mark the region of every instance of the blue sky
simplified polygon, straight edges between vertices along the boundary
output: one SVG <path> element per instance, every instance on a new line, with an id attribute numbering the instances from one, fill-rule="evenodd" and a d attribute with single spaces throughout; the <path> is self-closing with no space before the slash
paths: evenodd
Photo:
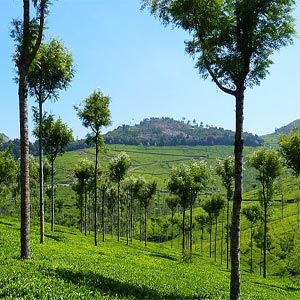
<path id="1" fill-rule="evenodd" d="M 52 37 L 62 39 L 66 47 L 72 51 L 77 72 L 70 88 L 60 93 L 60 99 L 55 103 L 47 102 L 44 109 L 58 116 L 72 128 L 74 137 L 83 138 L 88 132 L 81 124 L 72 106 L 78 104 L 90 95 L 93 90 L 98 88 L 111 97 L 112 127 L 102 130 L 105 132 L 123 124 L 135 124 L 148 117 L 172 117 L 179 120 L 184 119 L 234 130 L 235 125 L 234 98 L 223 93 L 208 79 L 202 80 L 194 66 L 194 60 L 184 52 L 184 40 L 188 39 L 187 33 L 170 27 L 165 27 L 147 11 L 140 11 L 140 0 L 54 0 L 47 22 L 48 29 L 45 34 L 45 41 Z M 282 49 L 272 57 L 274 64 L 270 69 L 270 74 L 260 85 L 246 91 L 244 130 L 260 135 L 267 134 L 284 125 L 300 117 L 300 98 L 299 94 L 300 76 L 300 40 L 296 38 L 293 45 Z M 22 0 L 2 0 L 2 8 L 0 12 L 0 86 L 1 95 L 0 130 L 11 138 L 19 137 L 18 105 L 17 86 L 13 81 L 14 73 L 11 57 L 14 47 L 13 42 L 9 36 L 11 19 L 22 13 Z M 35 104 L 34 99 L 29 99 L 29 108 Z M 299 19 L 299 8 L 294 15 Z M 297 32 L 299 36 L 299 23 L 297 19 Z M 34 128 L 30 120 L 30 132 Z M 300 7 L 300 0 L 296 0 L 297 6 Z"/>

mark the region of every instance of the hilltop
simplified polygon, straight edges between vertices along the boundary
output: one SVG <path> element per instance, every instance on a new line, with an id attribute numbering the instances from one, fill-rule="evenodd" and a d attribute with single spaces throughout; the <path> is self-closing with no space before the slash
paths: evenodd
<path id="1" fill-rule="evenodd" d="M 235 132 L 219 127 L 207 125 L 203 126 L 202 121 L 199 126 L 194 119 L 192 123 L 189 121 L 185 122 L 184 120 L 180 121 L 165 117 L 163 118 L 155 118 L 145 119 L 138 124 L 132 126 L 124 124 L 104 135 L 105 144 L 145 145 L 152 146 L 169 146 L 186 145 L 193 146 L 200 145 L 204 146 L 223 145 L 233 145 Z M 245 132 L 244 136 L 245 146 L 261 146 L 264 142 L 259 136 Z"/>

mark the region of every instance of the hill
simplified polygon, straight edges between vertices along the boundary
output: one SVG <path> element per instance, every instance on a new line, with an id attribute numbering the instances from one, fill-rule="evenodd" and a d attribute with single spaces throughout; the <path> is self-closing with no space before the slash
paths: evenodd
<path id="1" fill-rule="evenodd" d="M 289 134 L 292 130 L 294 127 L 298 128 L 299 131 L 300 129 L 300 119 L 297 119 L 290 123 L 277 129 L 275 129 L 275 134 Z"/>
<path id="2" fill-rule="evenodd" d="M 114 237 L 107 236 L 107 241 L 99 243 L 98 247 L 93 246 L 92 235 L 86 237 L 77 231 L 58 226 L 55 233 L 49 233 L 50 226 L 46 223 L 46 242 L 43 246 L 39 242 L 39 230 L 37 226 L 32 226 L 31 236 L 32 256 L 30 260 L 18 260 L 19 246 L 19 223 L 9 218 L 1 218 L 0 223 L 0 299 L 57 299 L 90 300 L 94 299 L 105 300 L 140 300 L 144 299 L 153 300 L 177 300 L 208 299 L 212 300 L 223 299 L 229 299 L 229 282 L 230 274 L 224 267 L 208 258 L 201 255 L 196 255 L 191 265 L 182 261 L 180 249 L 164 245 L 151 243 L 146 247 L 137 240 L 126 247 L 124 239 L 119 244 Z M 281 278 L 269 278 L 265 280 L 258 276 L 243 271 L 242 278 L 242 299 L 247 300 L 255 299 L 266 300 L 300 300 L 300 295 L 299 287 L 287 279 Z"/>
<path id="3" fill-rule="evenodd" d="M 4 133 L 0 133 L 0 142 L 6 143 L 10 141 L 9 137 L 7 137 Z"/>
<path id="4" fill-rule="evenodd" d="M 275 148 L 278 144 L 278 140 L 280 135 L 285 135 L 290 133 L 294 127 L 298 128 L 299 131 L 300 129 L 300 119 L 297 119 L 284 126 L 275 129 L 275 132 L 260 137 L 264 140 L 264 144 L 268 146 L 275 146 Z"/>
<path id="5" fill-rule="evenodd" d="M 200 145 L 208 146 L 219 145 L 234 145 L 234 131 L 224 129 L 220 127 L 206 125 L 205 127 L 201 122 L 199 126 L 195 121 L 191 124 L 190 122 L 179 121 L 166 117 L 164 118 L 155 118 L 145 119 L 138 124 L 132 126 L 126 125 L 120 126 L 104 135 L 105 144 L 145 145 L 156 146 L 168 146 L 187 145 L 191 146 Z M 259 137 L 250 133 L 245 132 L 244 135 L 245 146 L 260 146 L 263 144 L 263 140 Z"/>

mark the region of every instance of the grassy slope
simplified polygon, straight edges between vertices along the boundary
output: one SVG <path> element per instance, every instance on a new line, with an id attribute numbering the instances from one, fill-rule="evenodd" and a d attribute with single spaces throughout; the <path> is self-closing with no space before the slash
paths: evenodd
<path id="1" fill-rule="evenodd" d="M 0 299 L 9 299 L 129 299 L 133 300 L 150 299 L 156 300 L 169 299 L 228 299 L 229 281 L 229 272 L 205 257 L 196 256 L 192 264 L 183 263 L 177 250 L 172 249 L 166 246 L 151 244 L 147 248 L 135 240 L 133 245 L 125 246 L 123 241 L 119 244 L 111 238 L 97 247 L 92 246 L 92 238 L 83 236 L 76 231 L 61 227 L 55 233 L 47 234 L 46 244 L 41 246 L 38 242 L 38 227 L 32 226 L 32 259 L 27 261 L 18 260 L 19 246 L 19 224 L 11 219 L 0 217 Z M 259 299 L 288 299 L 295 300 L 300 299 L 300 287 L 286 280 L 270 278 L 265 280 L 243 272 L 242 300 Z M 45 231 L 49 232 L 48 225 Z"/>

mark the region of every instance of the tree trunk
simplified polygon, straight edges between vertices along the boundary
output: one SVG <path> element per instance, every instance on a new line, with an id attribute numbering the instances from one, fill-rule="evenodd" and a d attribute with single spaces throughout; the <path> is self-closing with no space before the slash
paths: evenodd
<path id="1" fill-rule="evenodd" d="M 98 214 L 97 209 L 98 209 L 97 205 L 98 201 L 98 184 L 97 186 L 98 180 L 98 164 L 99 140 L 98 142 L 99 137 L 99 133 L 96 133 L 96 146 L 95 163 L 94 186 L 94 245 L 97 246 L 98 244 L 98 228 L 97 224 Z"/>
<path id="2" fill-rule="evenodd" d="M 189 248 L 190 252 L 190 263 L 192 260 L 192 254 L 193 238 L 193 214 L 192 216 L 193 210 L 193 205 L 194 204 L 190 203 L 190 246 L 189 244 L 190 248 L 189 246 L 190 250 Z"/>
<path id="3" fill-rule="evenodd" d="M 226 218 L 227 216 L 226 232 L 227 236 L 226 234 L 226 268 L 229 269 L 229 236 L 230 232 L 229 227 L 229 220 L 230 204 L 230 198 L 228 194 L 227 195 L 227 214 Z"/>
<path id="4" fill-rule="evenodd" d="M 216 215 L 215 222 L 216 222 L 215 225 L 215 231 L 214 246 L 214 260 L 216 263 L 217 245 L 217 217 Z"/>
<path id="5" fill-rule="evenodd" d="M 171 227 L 172 225 L 171 232 L 171 248 L 173 248 L 174 231 L 174 210 L 172 210 L 171 221 L 172 222 Z"/>
<path id="6" fill-rule="evenodd" d="M 130 242 L 132 245 L 133 239 L 133 196 L 131 192 L 130 201 Z"/>
<path id="7" fill-rule="evenodd" d="M 142 242 L 142 211 L 141 202 L 140 204 L 140 229 L 139 227 L 140 235 L 140 242 Z"/>
<path id="8" fill-rule="evenodd" d="M 252 274 L 253 270 L 253 222 L 251 222 L 250 225 L 250 271 Z"/>
<path id="9" fill-rule="evenodd" d="M 20 129 L 20 162 L 21 196 L 21 232 L 20 236 L 21 248 L 21 258 L 30 258 L 30 195 L 29 172 L 29 148 L 28 125 L 28 111 L 27 96 L 28 92 L 27 87 L 27 73 L 24 66 L 19 68 L 19 88 L 18 92 L 19 96 L 19 107 Z"/>
<path id="10" fill-rule="evenodd" d="M 39 128 L 39 187 L 40 207 L 40 243 L 43 244 L 44 242 L 45 235 L 44 214 L 44 183 L 43 164 L 43 149 L 42 140 L 43 136 L 42 127 L 42 118 L 43 114 L 42 109 L 42 101 L 43 100 L 39 99 Z"/>
<path id="11" fill-rule="evenodd" d="M 209 231 L 210 235 L 210 244 L 209 248 L 210 252 L 210 259 L 212 256 L 212 218 L 210 221 L 210 233 Z"/>
<path id="12" fill-rule="evenodd" d="M 84 184 L 84 226 L 85 236 L 87 236 L 87 192 L 86 181 Z"/>
<path id="13" fill-rule="evenodd" d="M 102 189 L 102 203 L 101 212 L 102 228 L 102 240 L 104 243 L 105 239 L 105 223 L 104 216 L 105 218 L 104 213 L 105 197 L 105 189 Z"/>
<path id="14" fill-rule="evenodd" d="M 221 227 L 221 245 L 220 249 L 221 247 L 220 251 L 221 265 L 223 262 L 223 245 L 224 229 L 224 217 L 222 212 Z"/>
<path id="15" fill-rule="evenodd" d="M 186 249 L 185 240 L 185 207 L 183 207 L 183 213 L 182 228 L 182 249 L 184 255 Z"/>
<path id="16" fill-rule="evenodd" d="M 263 253 L 263 277 L 266 278 L 267 276 L 267 202 L 265 198 L 264 200 L 264 236 Z"/>
<path id="17" fill-rule="evenodd" d="M 20 175 L 21 187 L 20 185 L 21 193 L 21 226 L 20 230 L 21 258 L 30 258 L 30 194 L 29 171 L 29 148 L 28 125 L 28 105 L 27 98 L 28 94 L 27 79 L 29 64 L 25 62 L 28 60 L 29 53 L 28 44 L 30 33 L 29 25 L 30 23 L 29 17 L 30 13 L 29 0 L 23 0 L 23 41 L 22 41 L 20 57 L 18 64 L 19 78 L 19 85 L 18 89 L 19 103 L 20 138 Z"/>
<path id="18" fill-rule="evenodd" d="M 147 245 L 147 208 L 145 205 L 144 210 L 144 241 L 146 247 Z"/>
<path id="19" fill-rule="evenodd" d="M 120 183 L 118 180 L 118 188 L 117 186 L 118 190 L 118 242 L 120 242 L 121 228 L 121 219 L 120 215 L 121 213 L 120 209 L 121 211 L 120 204 Z"/>
<path id="20" fill-rule="evenodd" d="M 240 87 L 236 92 L 235 99 L 236 97 L 236 124 L 235 143 L 234 147 L 235 165 L 235 176 L 233 205 L 231 229 L 231 269 L 230 292 L 230 300 L 240 300 L 240 288 L 241 284 L 240 271 L 240 234 L 241 214 L 242 192 L 242 176 L 243 178 L 242 170 L 243 148 L 243 122 L 244 92 L 244 87 Z"/>
<path id="21" fill-rule="evenodd" d="M 82 193 L 79 194 L 80 208 L 80 231 L 82 234 L 83 230 L 83 218 L 84 220 L 83 213 L 83 197 Z"/>
<path id="22" fill-rule="evenodd" d="M 54 225 L 55 211 L 54 194 L 54 161 L 55 160 L 51 159 L 51 231 L 54 232 Z"/>
<path id="23" fill-rule="evenodd" d="M 203 247 L 204 233 L 204 226 L 202 226 L 201 229 L 201 253 L 203 253 Z"/>

